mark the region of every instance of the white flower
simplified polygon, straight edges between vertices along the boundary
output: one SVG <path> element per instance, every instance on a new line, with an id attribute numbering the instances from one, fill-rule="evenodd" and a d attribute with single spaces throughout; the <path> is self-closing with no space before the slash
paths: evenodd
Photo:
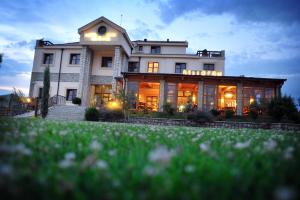
<path id="1" fill-rule="evenodd" d="M 293 154 L 294 148 L 290 146 L 290 148 L 289 146 L 286 150 L 285 148 L 283 155 L 284 159 L 288 159 L 287 160 L 292 158 L 293 156 Z"/>
<path id="2" fill-rule="evenodd" d="M 21 154 L 29 156 L 32 154 L 32 151 L 23 144 L 18 144 L 14 146 L 14 151 Z"/>
<path id="3" fill-rule="evenodd" d="M 4 164 L 0 164 L 0 175 L 6 176 L 10 176 L 13 175 L 13 170 L 11 166 L 12 165 Z"/>
<path id="4" fill-rule="evenodd" d="M 95 165 L 97 165 L 95 166 L 99 169 L 107 169 L 108 167 L 108 163 L 107 165 L 106 161 L 102 160 L 98 160 Z"/>
<path id="5" fill-rule="evenodd" d="M 100 150 L 102 149 L 102 145 L 98 142 L 99 141 L 93 140 L 89 146 L 91 150 L 95 151 Z"/>
<path id="6" fill-rule="evenodd" d="M 118 152 L 114 149 L 115 150 L 110 150 L 108 153 L 109 157 L 110 155 L 111 157 L 116 155 L 117 153 Z"/>
<path id="7" fill-rule="evenodd" d="M 242 149 L 246 148 L 250 146 L 250 140 L 246 142 L 239 142 L 234 145 L 234 148 L 238 149 Z"/>
<path id="8" fill-rule="evenodd" d="M 63 130 L 64 131 L 60 131 L 59 134 L 61 136 L 65 136 L 67 133 L 67 131 Z"/>
<path id="9" fill-rule="evenodd" d="M 275 199 L 280 200 L 288 200 L 295 199 L 296 194 L 294 190 L 288 187 L 282 186 L 278 188 L 277 188 L 274 193 Z"/>
<path id="10" fill-rule="evenodd" d="M 201 143 L 199 146 L 201 151 L 206 152 L 210 150 L 210 145 L 207 143 Z"/>
<path id="11" fill-rule="evenodd" d="M 164 146 L 160 146 L 150 152 L 149 155 L 149 160 L 152 162 L 160 164 L 165 165 L 169 164 L 170 160 L 174 155 L 174 151 L 170 150 L 169 150 Z"/>
<path id="12" fill-rule="evenodd" d="M 61 160 L 58 164 L 59 167 L 62 168 L 68 168 L 73 165 L 73 161 L 68 159 L 63 159 L 65 160 Z"/>
<path id="13" fill-rule="evenodd" d="M 145 175 L 150 176 L 154 176 L 158 174 L 159 170 L 156 168 L 152 166 L 147 166 L 143 169 L 145 170 L 143 171 Z"/>
<path id="14" fill-rule="evenodd" d="M 277 142 L 271 139 L 269 140 L 265 142 L 264 141 L 264 146 L 265 150 L 270 151 L 274 150 L 276 148 L 277 144 Z"/>
<path id="15" fill-rule="evenodd" d="M 195 171 L 195 167 L 192 165 L 188 165 L 186 166 L 185 166 L 184 170 L 186 171 L 184 172 L 191 173 Z"/>
<path id="16" fill-rule="evenodd" d="M 76 156 L 74 152 L 69 152 L 65 154 L 65 160 L 74 160 Z"/>

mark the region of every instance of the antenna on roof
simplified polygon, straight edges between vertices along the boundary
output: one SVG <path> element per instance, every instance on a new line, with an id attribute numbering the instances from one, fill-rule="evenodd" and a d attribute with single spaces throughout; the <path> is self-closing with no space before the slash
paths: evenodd
<path id="1" fill-rule="evenodd" d="M 122 26 L 122 22 L 123 14 L 121 14 L 120 25 L 121 26 Z"/>

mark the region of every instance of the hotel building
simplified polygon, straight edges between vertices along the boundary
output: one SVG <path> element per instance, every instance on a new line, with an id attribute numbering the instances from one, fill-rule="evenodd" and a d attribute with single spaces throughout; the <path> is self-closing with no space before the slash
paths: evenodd
<path id="1" fill-rule="evenodd" d="M 269 100 L 276 96 L 280 96 L 280 92 L 285 79 L 258 78 L 241 76 L 225 76 L 225 50 L 215 51 L 202 50 L 191 54 L 185 53 L 188 46 L 188 41 L 172 41 L 168 39 L 164 41 L 141 40 L 131 41 L 125 29 L 103 17 L 101 17 L 78 29 L 81 41 L 72 43 L 56 44 L 42 40 L 37 40 L 30 84 L 30 97 L 41 97 L 43 86 L 43 73 L 46 66 L 50 67 L 50 97 L 57 95 L 65 97 L 68 103 L 75 97 L 82 98 L 82 106 L 103 105 L 114 99 L 115 95 L 121 88 L 125 89 L 130 101 L 131 109 L 147 109 L 155 111 L 162 111 L 164 103 L 169 102 L 179 111 L 183 110 L 187 103 L 192 104 L 195 109 L 207 111 L 212 109 L 225 110 L 232 109 L 238 115 L 246 113 L 251 102 L 256 101 Z"/>

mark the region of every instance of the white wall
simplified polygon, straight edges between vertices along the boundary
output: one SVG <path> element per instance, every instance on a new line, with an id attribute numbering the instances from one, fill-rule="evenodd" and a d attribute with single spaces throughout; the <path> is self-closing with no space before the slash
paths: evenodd
<path id="1" fill-rule="evenodd" d="M 140 68 L 140 72 L 145 73 L 147 72 L 148 66 L 148 62 L 159 62 L 159 73 L 175 73 L 175 63 L 186 63 L 186 68 L 190 70 L 203 70 L 203 66 L 204 62 L 206 64 L 210 63 L 215 64 L 215 70 L 224 72 L 224 60 L 218 59 L 207 59 L 187 58 L 147 58 L 143 57 L 145 58 L 141 58 Z"/>
<path id="2" fill-rule="evenodd" d="M 77 89 L 78 91 L 79 83 L 77 82 L 60 82 L 59 91 L 59 95 L 67 97 L 66 96 L 66 90 L 69 89 Z M 35 81 L 33 93 L 33 97 L 38 97 L 39 89 L 43 87 L 43 82 L 41 81 Z M 58 83 L 56 82 L 50 82 L 50 97 L 51 97 L 57 94 L 57 87 Z"/>

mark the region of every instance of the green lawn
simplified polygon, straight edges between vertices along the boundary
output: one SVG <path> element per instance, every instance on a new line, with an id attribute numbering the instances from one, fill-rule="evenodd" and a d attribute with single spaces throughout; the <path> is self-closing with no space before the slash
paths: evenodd
<path id="1" fill-rule="evenodd" d="M 64 198 L 75 199 L 240 199 L 268 199 L 288 197 L 293 198 L 300 197 L 297 190 L 300 186 L 300 134 L 291 132 L 242 129 L 244 130 L 155 126 L 109 123 L 67 122 L 46 121 L 35 119 L 2 119 L 0 121 L 0 196 L 8 195 L 12 198 L 60 199 Z"/>

